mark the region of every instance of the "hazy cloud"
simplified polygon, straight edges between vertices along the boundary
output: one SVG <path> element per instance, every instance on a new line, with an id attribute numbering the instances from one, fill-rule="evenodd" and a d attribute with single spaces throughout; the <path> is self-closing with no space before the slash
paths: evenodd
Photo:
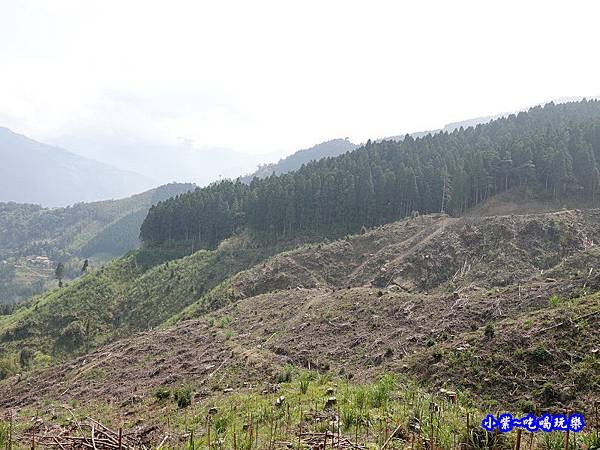
<path id="1" fill-rule="evenodd" d="M 334 137 L 348 136 L 358 142 L 370 138 L 439 127 L 448 122 L 510 110 L 561 96 L 598 94 L 599 62 L 595 57 L 600 6 L 593 2 L 520 2 L 434 1 L 414 2 L 304 1 L 300 2 L 188 1 L 152 2 L 139 0 L 90 2 L 74 0 L 21 0 L 0 4 L 0 117 L 2 124 L 43 140 L 76 133 L 105 133 L 150 141 L 173 142 L 189 138 L 196 146 L 225 147 L 255 153 L 280 150 L 288 152 Z"/>

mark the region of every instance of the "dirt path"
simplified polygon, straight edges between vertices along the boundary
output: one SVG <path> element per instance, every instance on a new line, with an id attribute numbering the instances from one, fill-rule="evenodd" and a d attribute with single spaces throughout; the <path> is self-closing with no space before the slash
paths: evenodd
<path id="1" fill-rule="evenodd" d="M 419 233 L 411 238 L 408 238 L 398 243 L 404 245 L 408 248 L 393 259 L 394 262 L 404 258 L 410 254 L 414 253 L 416 249 L 426 244 L 445 230 L 448 225 L 459 220 L 460 219 L 453 219 L 446 216 L 435 222 Z M 350 283 L 356 280 L 357 276 L 370 264 L 378 259 L 387 251 L 389 251 L 389 246 L 385 246 L 380 249 L 371 257 L 367 259 L 351 272 L 347 279 Z"/>

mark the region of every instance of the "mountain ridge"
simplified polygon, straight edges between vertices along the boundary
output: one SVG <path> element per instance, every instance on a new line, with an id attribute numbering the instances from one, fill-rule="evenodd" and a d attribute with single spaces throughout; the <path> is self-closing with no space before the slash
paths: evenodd
<path id="1" fill-rule="evenodd" d="M 127 196 L 152 187 L 153 181 L 135 173 L 123 171 L 115 167 L 86 158 L 59 147 L 50 146 L 14 132 L 7 128 L 0 127 L 0 153 L 3 163 L 0 169 L 0 201 L 10 201 L 21 203 L 40 204 L 51 207 L 58 207 L 85 201 L 94 201 Z"/>
<path id="2" fill-rule="evenodd" d="M 242 182 L 249 183 L 255 178 L 263 178 L 273 175 L 271 174 L 279 175 L 300 169 L 302 165 L 328 157 L 334 157 L 353 150 L 359 146 L 346 139 L 337 138 L 322 142 L 306 149 L 302 149 L 297 151 L 292 154 L 280 159 L 278 162 L 260 165 L 258 169 L 251 174 L 241 177 Z"/>

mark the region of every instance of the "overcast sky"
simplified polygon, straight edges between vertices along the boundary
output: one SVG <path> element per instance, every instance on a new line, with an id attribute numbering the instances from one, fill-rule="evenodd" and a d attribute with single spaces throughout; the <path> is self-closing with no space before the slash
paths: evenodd
<path id="1" fill-rule="evenodd" d="M 600 3 L 593 1 L 348 1 L 265 1 L 37 0 L 0 0 L 0 124 L 44 141 L 66 134 L 84 134 L 100 130 L 159 142 L 189 139 L 197 146 L 229 147 L 240 151 L 258 153 L 278 151 L 290 152 L 330 138 L 349 136 L 355 143 L 371 138 L 439 127 L 449 122 L 512 110 L 558 97 L 600 95 L 600 60 L 598 56 Z"/>

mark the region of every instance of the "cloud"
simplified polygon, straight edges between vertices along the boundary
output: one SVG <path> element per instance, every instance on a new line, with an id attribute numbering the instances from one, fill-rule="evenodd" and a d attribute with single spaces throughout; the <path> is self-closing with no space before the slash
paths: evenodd
<path id="1" fill-rule="evenodd" d="M 367 2 L 334 0 L 326 2 L 229 1 L 217 2 L 180 1 L 162 2 L 106 0 L 99 2 L 21 0 L 0 5 L 0 114 L 20 131 L 41 139 L 71 133 L 95 132 L 169 142 L 187 138 L 199 146 L 227 147 L 254 153 L 280 150 L 293 151 L 333 137 L 348 136 L 357 141 L 408 131 L 437 128 L 448 122 L 515 109 L 561 96 L 596 94 L 600 63 L 594 57 L 599 6 L 592 2 L 522 2 L 511 0 L 501 3 L 467 1 Z"/>

